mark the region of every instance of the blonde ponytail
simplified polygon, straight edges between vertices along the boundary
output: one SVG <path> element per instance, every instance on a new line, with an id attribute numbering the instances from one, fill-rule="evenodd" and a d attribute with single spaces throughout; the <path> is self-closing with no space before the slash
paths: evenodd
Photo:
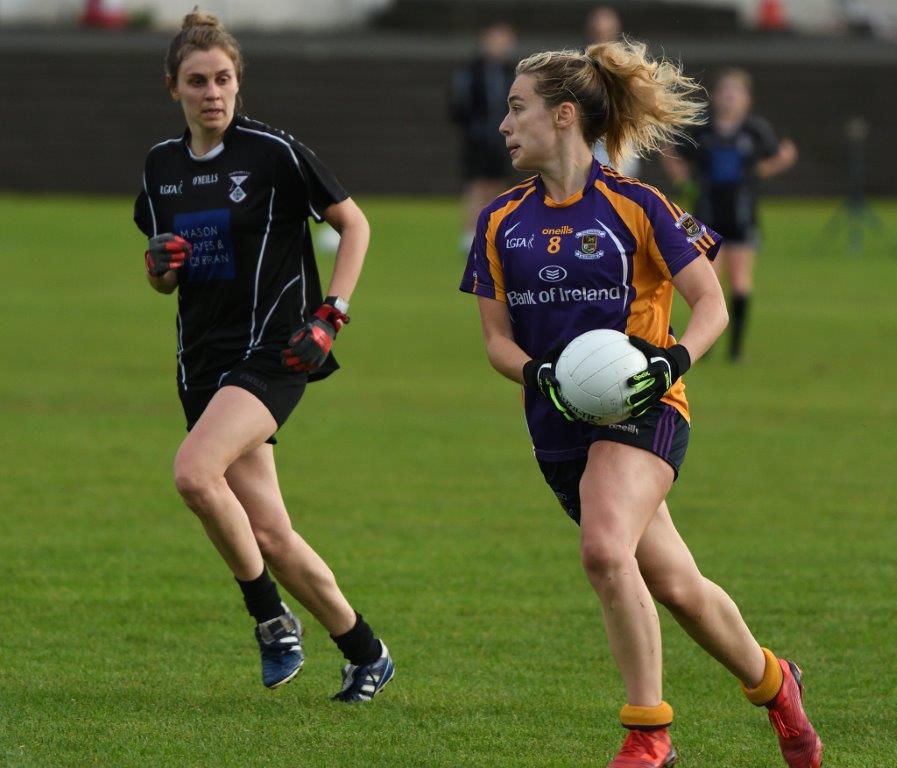
<path id="1" fill-rule="evenodd" d="M 686 127 L 701 123 L 705 103 L 694 96 L 704 90 L 697 82 L 682 74 L 681 67 L 663 59 L 656 61 L 648 57 L 645 44 L 624 40 L 590 45 L 583 54 L 576 51 L 558 51 L 538 53 L 518 63 L 517 74 L 532 74 L 536 79 L 535 90 L 551 108 L 569 100 L 577 104 L 584 139 L 590 145 L 600 138 L 604 141 L 611 163 L 618 164 L 634 154 L 642 156 L 667 144 L 683 133 Z"/>

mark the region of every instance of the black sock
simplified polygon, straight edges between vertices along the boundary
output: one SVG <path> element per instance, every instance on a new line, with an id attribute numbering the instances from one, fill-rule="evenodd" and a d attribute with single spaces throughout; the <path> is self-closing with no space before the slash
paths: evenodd
<path id="1" fill-rule="evenodd" d="M 730 333 L 730 358 L 736 360 L 740 358 L 742 351 L 742 344 L 747 318 L 750 294 L 733 294 L 731 298 L 731 307 L 732 321 Z"/>
<path id="2" fill-rule="evenodd" d="M 262 573 L 255 579 L 248 581 L 236 580 L 243 594 L 246 607 L 258 624 L 277 617 L 284 613 L 277 587 L 270 577 L 267 568 L 263 567 Z"/>
<path id="3" fill-rule="evenodd" d="M 380 658 L 382 651 L 381 643 L 374 635 L 370 626 L 366 623 L 361 615 L 356 612 L 356 622 L 352 629 L 341 635 L 331 637 L 350 664 L 361 666 L 373 663 Z"/>

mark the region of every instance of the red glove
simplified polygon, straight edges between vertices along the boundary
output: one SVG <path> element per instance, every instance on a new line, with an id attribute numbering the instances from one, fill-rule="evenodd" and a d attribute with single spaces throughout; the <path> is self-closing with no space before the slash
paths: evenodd
<path id="1" fill-rule="evenodd" d="M 281 356 L 283 365 L 297 372 L 311 372 L 322 366 L 330 352 L 333 341 L 341 327 L 349 322 L 349 317 L 334 306 L 338 298 L 328 296 L 324 302 L 306 323 L 291 336 L 288 348 L 282 351 Z"/>
<path id="2" fill-rule="evenodd" d="M 192 252 L 192 245 L 182 237 L 169 233 L 163 233 L 150 238 L 148 249 L 145 253 L 145 261 L 148 274 L 158 277 L 172 269 L 176 269 L 182 266 L 185 260 Z"/>

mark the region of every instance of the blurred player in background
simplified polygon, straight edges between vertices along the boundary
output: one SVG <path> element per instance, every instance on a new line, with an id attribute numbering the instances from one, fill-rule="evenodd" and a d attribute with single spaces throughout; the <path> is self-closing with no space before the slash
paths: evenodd
<path id="1" fill-rule="evenodd" d="M 348 300 L 356 285 L 370 237 L 366 217 L 316 155 L 290 135 L 236 113 L 244 63 L 237 42 L 212 15 L 196 12 L 186 15 L 181 32 L 172 40 L 166 60 L 166 83 L 173 99 L 180 103 L 188 127 L 182 136 L 161 142 L 150 150 L 133 218 L 150 241 L 145 255 L 149 284 L 163 295 L 178 290 L 178 388 L 189 432 L 176 454 L 174 469 L 176 487 L 235 576 L 256 627 L 264 685 L 272 689 L 291 681 L 304 663 L 301 625 L 281 599 L 266 563 L 285 588 L 324 625 L 348 662 L 343 671 L 343 687 L 333 698 L 345 701 L 369 700 L 393 677 L 393 664 L 385 646 L 343 596 L 329 567 L 293 529 L 279 488 L 273 452 L 274 434 L 294 410 L 308 382 L 324 378 L 338 368 L 329 350 L 338 331 L 348 320 Z M 323 300 L 308 227 L 308 217 L 330 223 L 343 234 L 328 294 Z M 335 461 L 321 446 L 309 446 L 309 461 Z M 319 471 L 322 465 L 311 463 L 304 471 Z"/>
<path id="2" fill-rule="evenodd" d="M 586 31 L 587 39 L 593 44 L 618 41 L 623 35 L 623 26 L 619 14 L 615 9 L 609 6 L 598 6 L 589 13 L 586 20 Z"/>
<path id="3" fill-rule="evenodd" d="M 503 142 L 497 128 L 506 111 L 506 97 L 514 76 L 513 50 L 516 44 L 516 34 L 508 23 L 496 23 L 482 31 L 479 43 L 480 52 L 470 63 L 455 72 L 452 79 L 450 98 L 450 111 L 452 119 L 459 127 L 463 138 L 464 208 L 464 229 L 458 243 L 464 253 L 469 249 L 479 211 L 504 189 L 513 171 Z"/>
<path id="4" fill-rule="evenodd" d="M 729 356 L 732 361 L 740 359 L 753 284 L 753 266 L 759 242 L 757 215 L 758 180 L 772 177 L 790 168 L 797 161 L 797 149 L 791 140 L 777 138 L 772 126 L 765 120 L 751 113 L 752 83 L 750 75 L 743 69 L 724 70 L 716 80 L 713 88 L 710 120 L 706 124 L 691 127 L 685 140 L 663 154 L 663 163 L 674 184 L 681 187 L 694 175 L 699 188 L 695 214 L 722 235 L 725 241 L 716 263 L 718 273 L 725 272 L 729 284 L 731 321 Z"/>
<path id="5" fill-rule="evenodd" d="M 801 670 L 758 644 L 729 595 L 702 575 L 673 523 L 665 498 L 683 462 L 689 438 L 689 412 L 681 377 L 726 327 L 725 300 L 710 262 L 719 248 L 719 236 L 651 188 L 594 161 L 590 147 L 602 138 L 613 161 L 632 151 L 652 151 L 699 120 L 702 104 L 690 98 L 699 88 L 672 64 L 648 60 L 643 45 L 620 42 L 591 46 L 583 53 L 567 51 L 536 54 L 520 62 L 508 99 L 509 110 L 500 127 L 515 168 L 538 173 L 500 196 L 482 211 L 460 290 L 477 295 L 487 355 L 496 371 L 524 387 L 526 419 L 542 474 L 569 516 L 581 525 L 581 560 L 602 606 L 606 633 L 628 697 L 619 717 L 628 734 L 610 768 L 669 768 L 678 759 L 668 734 L 674 711 L 662 698 L 661 632 L 653 598 L 664 604 L 693 639 L 737 677 L 750 703 L 767 708 L 785 759 L 790 768 L 820 768 L 822 744 L 802 709 Z M 631 418 L 621 424 L 599 427 L 575 421 L 560 397 L 553 367 L 563 346 L 581 333 L 600 327 L 624 331 L 649 360 L 648 369 L 632 378 Z M 668 331 L 674 287 L 690 305 L 692 314 L 679 344 Z"/>
<path id="6" fill-rule="evenodd" d="M 586 34 L 589 45 L 619 41 L 623 36 L 623 26 L 619 14 L 614 8 L 607 6 L 598 6 L 589 13 L 586 22 Z M 625 176 L 637 176 L 640 169 L 640 161 L 638 155 L 632 154 L 626 157 L 618 158 L 616 166 L 611 163 L 604 141 L 600 139 L 595 142 L 592 149 L 594 157 L 601 163 L 613 167 Z"/>

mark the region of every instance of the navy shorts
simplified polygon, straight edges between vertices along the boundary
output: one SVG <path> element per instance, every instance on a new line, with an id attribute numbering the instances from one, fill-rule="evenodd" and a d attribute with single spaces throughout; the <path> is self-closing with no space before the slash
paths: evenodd
<path id="1" fill-rule="evenodd" d="M 308 379 L 307 374 L 294 372 L 282 366 L 279 354 L 260 353 L 240 362 L 220 377 L 217 387 L 185 390 L 178 389 L 189 432 L 199 419 L 218 390 L 225 386 L 235 386 L 247 390 L 262 402 L 276 421 L 278 429 L 285 423 L 303 395 Z M 276 444 L 273 434 L 266 442 Z"/>
<path id="2" fill-rule="evenodd" d="M 690 431 L 689 424 L 676 409 L 663 403 L 654 407 L 641 417 L 606 427 L 596 428 L 597 436 L 594 442 L 607 441 L 620 443 L 644 449 L 658 456 L 671 466 L 677 478 L 686 454 Z M 576 458 L 558 461 L 537 460 L 547 483 L 555 494 L 563 509 L 572 520 L 579 525 L 581 513 L 581 504 L 579 490 L 580 480 L 587 464 L 587 454 Z"/>

